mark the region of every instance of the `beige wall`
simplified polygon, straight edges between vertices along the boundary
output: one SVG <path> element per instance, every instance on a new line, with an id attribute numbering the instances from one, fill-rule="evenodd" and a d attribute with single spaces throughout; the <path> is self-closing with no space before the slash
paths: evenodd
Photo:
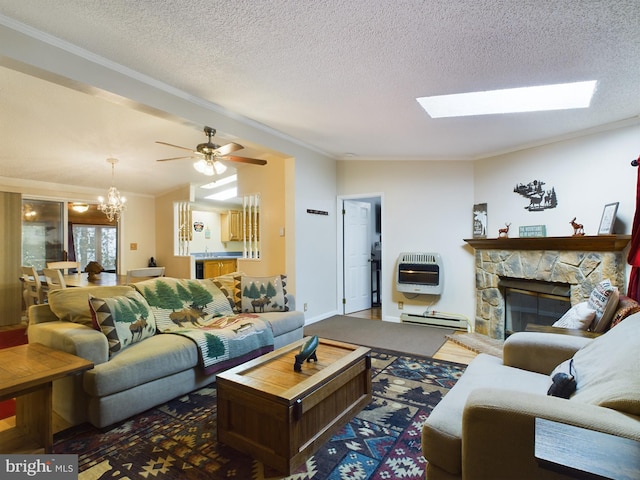
<path id="1" fill-rule="evenodd" d="M 194 263 L 192 257 L 188 256 L 180 256 L 176 255 L 176 245 L 177 237 L 175 233 L 174 206 L 176 202 L 187 202 L 191 200 L 191 190 L 189 186 L 185 186 L 163 195 L 156 198 L 155 203 L 155 237 L 157 257 L 156 255 L 157 266 L 165 266 L 165 275 L 178 278 L 195 278 Z"/>
<path id="2" fill-rule="evenodd" d="M 123 215 L 120 224 L 120 249 L 119 254 L 120 270 L 123 274 L 129 269 L 147 267 L 150 256 L 156 257 L 155 218 L 155 198 L 150 197 L 127 197 L 127 209 Z"/>
<path id="3" fill-rule="evenodd" d="M 286 245 L 285 236 L 280 233 L 286 231 L 286 196 L 287 191 L 285 187 L 286 175 L 286 161 L 281 159 L 270 159 L 264 167 L 243 167 L 238 176 L 238 195 L 260 194 L 260 259 L 238 259 L 238 269 L 247 274 L 255 276 L 266 276 L 287 273 L 286 264 Z"/>
<path id="4" fill-rule="evenodd" d="M 463 240 L 469 236 L 473 196 L 473 163 L 465 161 L 376 161 L 353 160 L 338 162 L 338 195 L 343 198 L 381 196 L 382 218 L 381 244 L 382 248 L 381 294 L 383 320 L 399 322 L 401 313 L 421 314 L 428 310 L 436 310 L 443 313 L 462 315 L 472 320 L 475 306 L 473 297 L 474 267 Z M 397 257 L 404 252 L 433 252 L 442 255 L 444 283 L 442 295 L 406 295 L 396 291 Z M 402 310 L 398 303 L 403 302 Z"/>

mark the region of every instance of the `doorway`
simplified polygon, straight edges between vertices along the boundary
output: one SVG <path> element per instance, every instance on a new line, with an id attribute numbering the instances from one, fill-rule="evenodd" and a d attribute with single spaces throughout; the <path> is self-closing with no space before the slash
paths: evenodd
<path id="1" fill-rule="evenodd" d="M 338 234 L 338 275 L 339 295 L 340 305 L 337 310 L 345 315 L 360 311 L 371 309 L 372 307 L 381 308 L 382 248 L 381 225 L 382 197 L 378 194 L 343 197 L 339 197 L 338 206 L 342 219 L 339 223 Z"/>
<path id="2" fill-rule="evenodd" d="M 103 213 L 97 210 L 97 205 L 73 203 L 57 200 L 22 198 L 22 265 L 33 265 L 40 272 L 49 262 L 67 260 L 80 262 L 82 269 L 90 261 L 98 261 L 106 271 L 116 272 L 118 261 L 118 226 L 115 221 L 109 222 Z"/>

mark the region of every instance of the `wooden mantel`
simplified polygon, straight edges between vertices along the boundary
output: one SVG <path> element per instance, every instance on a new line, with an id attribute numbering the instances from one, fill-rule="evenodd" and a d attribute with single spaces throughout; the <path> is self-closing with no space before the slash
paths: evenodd
<path id="1" fill-rule="evenodd" d="M 465 242 L 475 249 L 514 250 L 547 250 L 570 251 L 620 251 L 624 249 L 631 239 L 631 235 L 599 235 L 597 236 L 542 237 L 524 238 L 504 238 L 482 239 L 464 239 Z"/>

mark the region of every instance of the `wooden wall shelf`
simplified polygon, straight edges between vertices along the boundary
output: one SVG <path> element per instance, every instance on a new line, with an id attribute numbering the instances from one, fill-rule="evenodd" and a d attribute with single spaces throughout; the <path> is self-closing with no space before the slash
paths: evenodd
<path id="1" fill-rule="evenodd" d="M 624 249 L 631 239 L 631 235 L 599 235 L 597 236 L 542 237 L 528 238 L 504 238 L 482 239 L 464 239 L 465 242 L 475 249 L 516 250 L 547 250 L 570 251 L 620 251 Z"/>

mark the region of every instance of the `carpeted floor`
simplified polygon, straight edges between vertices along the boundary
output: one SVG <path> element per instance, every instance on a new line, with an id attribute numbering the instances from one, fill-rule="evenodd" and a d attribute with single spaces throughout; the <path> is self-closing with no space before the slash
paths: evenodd
<path id="1" fill-rule="evenodd" d="M 401 479 L 424 479 L 425 461 L 421 454 L 420 435 L 422 425 L 434 407 L 463 373 L 465 365 L 377 350 L 372 350 L 373 401 L 324 445 L 292 476 L 284 477 L 261 463 L 216 441 L 216 385 L 176 399 L 107 429 L 100 430 L 84 424 L 57 434 L 54 439 L 54 453 L 79 454 L 79 480 L 111 479 L 115 480 L 158 479 L 220 479 L 259 480 L 286 478 L 293 480 L 356 479 L 360 480 Z"/>
<path id="2" fill-rule="evenodd" d="M 437 351 L 447 340 L 446 336 L 453 333 L 452 329 L 441 328 L 352 317 L 341 315 L 337 315 L 304 327 L 304 334 L 308 336 L 317 335 L 322 338 L 326 338 L 371 347 L 391 350 L 416 355 L 433 356 Z"/>

